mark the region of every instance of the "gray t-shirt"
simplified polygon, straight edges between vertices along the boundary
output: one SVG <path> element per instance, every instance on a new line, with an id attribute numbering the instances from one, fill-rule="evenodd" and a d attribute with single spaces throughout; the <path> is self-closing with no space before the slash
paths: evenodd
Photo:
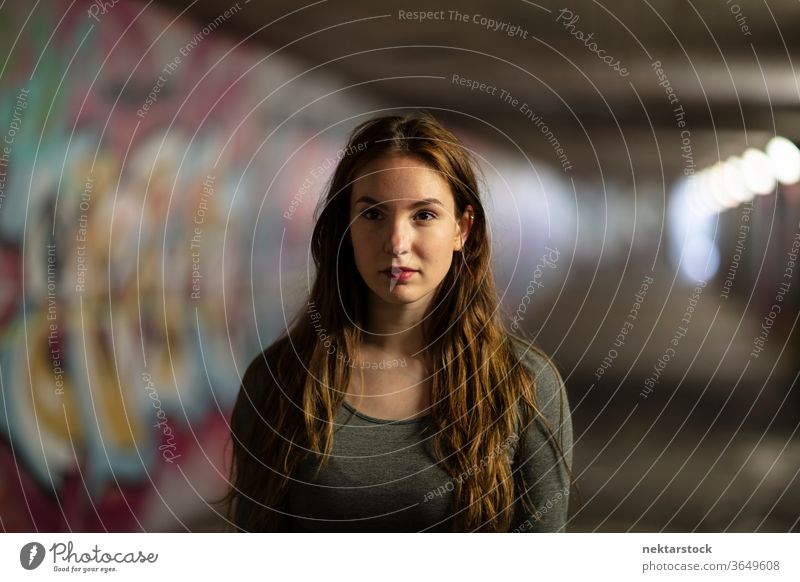
<path id="1" fill-rule="evenodd" d="M 336 415 L 332 454 L 324 468 L 315 476 L 318 463 L 311 454 L 305 458 L 290 483 L 288 495 L 288 510 L 291 515 L 289 530 L 299 532 L 442 532 L 451 531 L 451 507 L 454 481 L 434 460 L 429 448 L 433 432 L 423 430 L 429 423 L 430 415 L 405 421 L 377 419 L 358 412 L 345 402 Z M 511 531 L 526 532 L 564 531 L 568 508 L 569 478 L 540 421 L 536 419 L 515 440 L 516 434 L 505 441 L 501 450 L 513 459 L 512 470 L 522 470 L 538 515 L 528 515 L 512 526 Z M 531 349 L 523 356 L 524 349 L 514 343 L 522 360 L 537 380 L 537 404 L 559 442 L 570 467 L 572 460 L 572 428 L 566 392 L 558 372 Z"/>

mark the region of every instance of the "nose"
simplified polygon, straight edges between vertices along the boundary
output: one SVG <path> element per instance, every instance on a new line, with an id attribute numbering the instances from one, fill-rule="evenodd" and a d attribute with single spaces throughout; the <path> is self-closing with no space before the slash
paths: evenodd
<path id="1" fill-rule="evenodd" d="M 384 251 L 394 257 L 398 257 L 409 252 L 411 236 L 411 227 L 402 217 L 398 217 L 387 226 L 389 231 L 385 237 L 384 246 Z"/>

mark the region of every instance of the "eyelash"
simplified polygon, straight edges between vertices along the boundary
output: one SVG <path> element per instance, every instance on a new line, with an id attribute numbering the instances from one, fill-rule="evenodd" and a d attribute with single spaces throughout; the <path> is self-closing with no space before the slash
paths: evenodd
<path id="1" fill-rule="evenodd" d="M 423 213 L 431 215 L 432 218 L 422 221 L 425 222 L 429 222 L 437 218 L 436 213 L 432 211 L 427 209 L 422 209 L 424 210 L 419 211 L 416 216 L 418 216 Z M 368 220 L 371 220 L 367 216 L 368 213 L 376 213 L 380 214 L 380 212 L 373 208 L 369 208 L 361 213 L 361 215 Z"/>

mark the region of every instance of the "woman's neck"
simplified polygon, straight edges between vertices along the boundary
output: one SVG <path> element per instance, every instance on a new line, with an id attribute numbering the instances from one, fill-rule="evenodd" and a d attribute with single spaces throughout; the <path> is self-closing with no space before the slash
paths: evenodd
<path id="1" fill-rule="evenodd" d="M 390 304 L 379 301 L 370 301 L 363 342 L 366 349 L 378 351 L 395 356 L 416 356 L 425 349 L 425 344 L 422 321 L 425 315 L 426 306 L 409 304 Z"/>

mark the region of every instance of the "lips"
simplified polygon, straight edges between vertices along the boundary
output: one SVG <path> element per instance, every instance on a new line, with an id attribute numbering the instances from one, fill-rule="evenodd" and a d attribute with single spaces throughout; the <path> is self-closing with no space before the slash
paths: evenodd
<path id="1" fill-rule="evenodd" d="M 413 274 L 418 272 L 418 270 L 406 267 L 393 267 L 390 269 L 386 269 L 381 271 L 381 273 L 395 280 L 403 281 L 407 279 L 413 275 Z"/>

